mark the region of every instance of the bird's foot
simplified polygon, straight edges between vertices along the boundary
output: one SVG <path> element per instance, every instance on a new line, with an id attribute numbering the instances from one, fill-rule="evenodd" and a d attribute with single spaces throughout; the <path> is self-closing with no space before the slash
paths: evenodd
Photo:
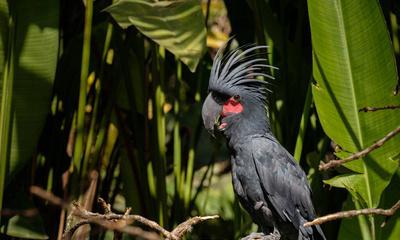
<path id="1" fill-rule="evenodd" d="M 243 240 L 280 240 L 280 236 L 279 232 L 275 232 L 274 230 L 274 232 L 267 235 L 263 233 L 252 233 L 249 235 L 243 238 L 240 239 Z"/>
<path id="2" fill-rule="evenodd" d="M 268 235 L 266 235 L 263 233 L 251 233 L 251 234 L 245 237 L 241 238 L 241 240 L 262 240 Z"/>
<path id="3" fill-rule="evenodd" d="M 278 228 L 274 228 L 274 231 L 267 236 L 270 236 L 270 239 L 273 240 L 280 240 L 281 238 L 280 232 L 276 229 Z"/>

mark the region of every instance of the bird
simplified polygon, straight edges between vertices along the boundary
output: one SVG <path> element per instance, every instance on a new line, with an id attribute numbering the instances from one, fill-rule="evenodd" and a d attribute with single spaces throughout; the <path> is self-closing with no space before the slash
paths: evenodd
<path id="1" fill-rule="evenodd" d="M 214 59 L 210 74 L 208 90 L 209 92 L 203 104 L 202 115 L 204 126 L 211 135 L 222 133 L 226 140 L 229 151 L 232 169 L 232 182 L 235 194 L 243 208 L 248 212 L 254 222 L 258 225 L 261 232 L 253 233 L 241 239 L 247 240 L 254 239 L 322 240 L 326 239 L 320 226 L 303 227 L 303 224 L 317 218 L 311 198 L 311 189 L 308 183 L 306 175 L 294 158 L 279 142 L 272 132 L 268 115 L 267 94 L 271 93 L 270 82 L 264 79 L 274 79 L 268 72 L 277 67 L 269 65 L 265 56 L 269 46 L 251 44 L 228 51 L 225 50 L 226 46 L 219 49 Z"/>

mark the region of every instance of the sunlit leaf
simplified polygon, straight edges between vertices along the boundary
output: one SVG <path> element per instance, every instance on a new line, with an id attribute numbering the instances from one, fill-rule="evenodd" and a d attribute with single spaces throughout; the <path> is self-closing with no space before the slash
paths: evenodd
<path id="1" fill-rule="evenodd" d="M 32 218 L 30 217 L 25 217 L 17 215 L 16 215 L 9 220 L 7 229 L 8 227 L 7 235 L 14 237 L 20 238 L 35 239 L 48 239 L 48 237 L 45 233 L 44 229 L 42 228 L 43 224 L 40 217 L 37 216 Z M 6 228 L 3 225 L 2 229 Z"/>
<path id="2" fill-rule="evenodd" d="M 400 104 L 400 98 L 392 95 L 394 89 L 397 83 L 397 74 L 394 56 L 384 20 L 378 2 L 373 0 L 341 1 L 318 1 L 310 0 L 309 6 L 314 54 L 313 63 L 313 74 L 316 81 L 313 87 L 313 93 L 318 113 L 323 127 L 328 136 L 347 151 L 354 152 L 364 149 L 383 137 L 389 132 L 399 125 L 400 111 L 382 111 L 370 113 L 359 112 L 360 109 L 366 106 L 382 106 Z M 381 193 L 387 185 L 396 169 L 397 163 L 388 159 L 399 153 L 400 137 L 395 137 L 379 149 L 375 151 L 367 157 L 357 162 L 364 170 L 364 180 L 367 187 L 365 200 L 370 208 L 378 205 Z"/>
<path id="3" fill-rule="evenodd" d="M 361 174 L 344 174 L 335 177 L 328 180 L 324 180 L 324 183 L 326 183 L 332 186 L 340 188 L 345 188 L 352 194 L 354 199 L 356 199 L 360 201 L 362 201 L 368 197 L 366 195 L 367 191 L 363 175 Z"/>
<path id="4" fill-rule="evenodd" d="M 344 150 L 354 153 L 367 147 L 383 137 L 399 125 L 400 111 L 359 112 L 359 109 L 368 106 L 400 105 L 400 98 L 392 95 L 397 83 L 397 73 L 394 55 L 390 39 L 381 9 L 377 0 L 364 0 L 344 1 L 340 0 L 328 1 L 310 0 L 308 3 L 313 45 L 313 75 L 316 82 L 313 86 L 313 94 L 319 117 L 323 128 L 327 135 Z M 390 158 L 400 153 L 400 135 L 389 141 L 383 146 L 366 157 L 351 164 L 350 168 L 362 172 L 361 175 L 340 176 L 330 182 L 335 184 L 339 182 L 350 191 L 355 199 L 362 197 L 361 207 L 377 207 L 382 193 L 399 165 Z M 373 236 L 374 221 L 371 217 L 371 232 Z"/>
<path id="5" fill-rule="evenodd" d="M 189 67 L 191 71 L 194 71 L 206 49 L 206 31 L 203 17 L 199 1 L 195 0 L 160 1 L 144 0 L 120 0 L 106 9 L 123 29 L 133 25 L 142 33 L 170 51 Z"/>
<path id="6" fill-rule="evenodd" d="M 33 157 L 49 108 L 57 62 L 59 42 L 59 1 L 48 0 L 28 1 L 14 1 L 0 0 L 0 27 L 1 31 L 0 56 L 0 86 L 6 85 L 11 86 L 1 90 L 0 94 L 3 96 L 8 95 L 9 97 L 3 98 L 6 107 L 0 112 L 2 121 L 2 133 L 9 132 L 1 141 L 7 141 L 7 145 L 1 142 L 3 147 L 1 151 L 2 163 L 0 176 L 1 180 L 0 189 L 2 198 L 7 188 L 7 184 L 11 181 L 18 171 L 25 167 Z M 9 220 L 6 233 L 15 236 L 42 239 L 46 238 L 39 215 L 34 218 L 15 216 Z M 3 206 L 9 205 L 11 201 L 5 202 Z M 8 168 L 3 168 L 4 164 Z M 19 209 L 19 205 L 14 209 Z M 21 203 L 28 200 L 24 199 Z M 3 181 L 5 178 L 5 186 Z"/>
<path id="7" fill-rule="evenodd" d="M 11 1 L 1 0 L 1 6 L 7 6 L 5 2 L 11 3 L 17 23 L 15 29 L 15 39 L 7 39 L 7 36 L 1 36 L 0 53 L 4 53 L 7 41 L 13 41 L 15 65 L 14 73 L 13 100 L 13 111 L 5 114 L 10 114 L 13 119 L 12 126 L 11 147 L 8 176 L 11 177 L 26 164 L 34 152 L 49 109 L 51 96 L 57 61 L 59 40 L 59 32 L 58 28 L 59 18 L 59 2 L 50 0 L 28 1 Z M 4 11 L 0 11 L 2 20 L 9 17 L 3 15 Z M 3 55 L 0 59 L 0 66 L 4 65 Z M 2 84 L 2 72 L 0 69 L 0 84 Z M 2 32 L 8 26 L 0 26 Z M 0 23 L 4 24 L 3 20 Z"/>

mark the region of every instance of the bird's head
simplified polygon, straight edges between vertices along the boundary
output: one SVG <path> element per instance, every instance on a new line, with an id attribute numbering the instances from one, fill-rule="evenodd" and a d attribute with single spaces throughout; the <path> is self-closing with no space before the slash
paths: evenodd
<path id="1" fill-rule="evenodd" d="M 266 114 L 266 92 L 269 91 L 267 87 L 268 82 L 262 79 L 267 78 L 274 79 L 265 71 L 275 67 L 268 65 L 265 56 L 267 46 L 254 46 L 239 48 L 231 51 L 224 55 L 222 49 L 219 50 L 214 60 L 209 81 L 209 93 L 203 105 L 202 114 L 204 124 L 206 129 L 214 136 L 214 131 L 224 132 L 225 136 L 230 137 L 234 134 L 239 135 L 244 135 L 269 130 L 269 125 Z"/>

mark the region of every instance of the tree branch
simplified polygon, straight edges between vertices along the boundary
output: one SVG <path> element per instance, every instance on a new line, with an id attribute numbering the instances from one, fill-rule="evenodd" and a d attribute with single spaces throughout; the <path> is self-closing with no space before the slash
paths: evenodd
<path id="1" fill-rule="evenodd" d="M 400 199 L 398 202 L 393 205 L 390 209 L 372 208 L 356 210 L 352 210 L 339 212 L 333 214 L 329 214 L 325 216 L 317 218 L 310 222 L 305 223 L 304 225 L 305 227 L 309 227 L 314 225 L 318 225 L 331 221 L 344 218 L 349 218 L 362 215 L 381 215 L 389 217 L 395 214 L 395 213 L 400 207 Z M 386 224 L 386 220 L 382 223 L 381 227 L 382 227 Z"/>
<path id="2" fill-rule="evenodd" d="M 31 186 L 30 188 L 30 192 L 34 195 L 43 199 L 54 205 L 59 206 L 60 206 L 65 209 L 67 209 L 69 204 L 66 202 L 61 198 L 55 195 L 51 192 L 49 192 L 40 187 L 36 186 Z"/>
<path id="3" fill-rule="evenodd" d="M 110 205 L 106 203 L 103 199 L 99 198 L 99 202 L 105 211 L 105 214 L 94 213 L 86 210 L 77 203 L 73 203 L 73 208 L 71 214 L 83 220 L 66 230 L 62 239 L 70 240 L 74 232 L 82 225 L 89 223 L 93 223 L 108 229 L 114 230 L 136 236 L 140 236 L 143 238 L 151 240 L 160 239 L 159 235 L 153 232 L 147 232 L 138 227 L 128 226 L 134 222 L 138 222 L 154 230 L 167 239 L 172 240 L 180 240 L 185 234 L 191 230 L 194 225 L 207 220 L 218 218 L 218 216 L 193 217 L 180 224 L 171 232 L 168 231 L 155 222 L 138 215 L 130 215 L 130 208 L 128 208 L 124 214 L 117 214 L 112 212 Z"/>
<path id="4" fill-rule="evenodd" d="M 23 216 L 26 217 L 33 217 L 39 214 L 39 213 L 38 209 L 34 208 L 30 208 L 22 210 L 18 210 L 14 209 L 3 208 L 0 212 L 1 217 L 2 216 L 11 217 L 17 215 Z"/>
<path id="5" fill-rule="evenodd" d="M 373 144 L 367 148 L 359 152 L 353 154 L 346 158 L 342 159 L 340 159 L 332 160 L 326 163 L 321 163 L 319 167 L 319 170 L 324 171 L 334 167 L 336 167 L 348 162 L 364 157 L 371 152 L 380 147 L 386 142 L 392 138 L 399 133 L 400 133 L 400 127 L 397 127 L 397 128 L 390 132 L 384 137 Z"/>
<path id="6" fill-rule="evenodd" d="M 206 216 L 200 217 L 202 216 L 196 216 L 191 218 L 180 224 L 173 230 L 171 234 L 175 236 L 179 239 L 182 239 L 183 237 L 186 233 L 191 231 L 193 226 L 204 221 L 218 218 L 220 216 L 216 215 L 212 215 L 214 216 Z"/>
<path id="7" fill-rule="evenodd" d="M 359 112 L 373 112 L 381 110 L 396 109 L 400 109 L 400 105 L 387 105 L 389 106 L 379 107 L 367 107 L 369 106 L 359 109 Z"/>
<path id="8" fill-rule="evenodd" d="M 219 215 L 207 216 L 196 216 L 191 218 L 180 224 L 171 232 L 168 231 L 155 222 L 138 215 L 130 215 L 131 208 L 127 208 L 124 214 L 117 214 L 112 212 L 111 205 L 106 203 L 102 198 L 98 198 L 98 203 L 102 208 L 105 214 L 94 213 L 86 210 L 76 202 L 72 203 L 72 209 L 69 218 L 73 216 L 80 218 L 80 221 L 71 226 L 68 226 L 63 235 L 63 240 L 70 240 L 78 228 L 87 224 L 96 224 L 104 228 L 105 228 L 134 236 L 139 236 L 144 239 L 151 240 L 156 240 L 160 239 L 160 235 L 154 232 L 146 231 L 139 227 L 128 226 L 134 222 L 138 222 L 161 234 L 165 238 L 168 240 L 181 240 L 186 233 L 191 231 L 193 226 L 204 221 L 219 218 Z M 32 186 L 30 189 L 31 193 L 55 205 L 57 205 L 65 209 L 69 209 L 68 204 L 60 198 L 49 192 L 37 186 Z"/>

